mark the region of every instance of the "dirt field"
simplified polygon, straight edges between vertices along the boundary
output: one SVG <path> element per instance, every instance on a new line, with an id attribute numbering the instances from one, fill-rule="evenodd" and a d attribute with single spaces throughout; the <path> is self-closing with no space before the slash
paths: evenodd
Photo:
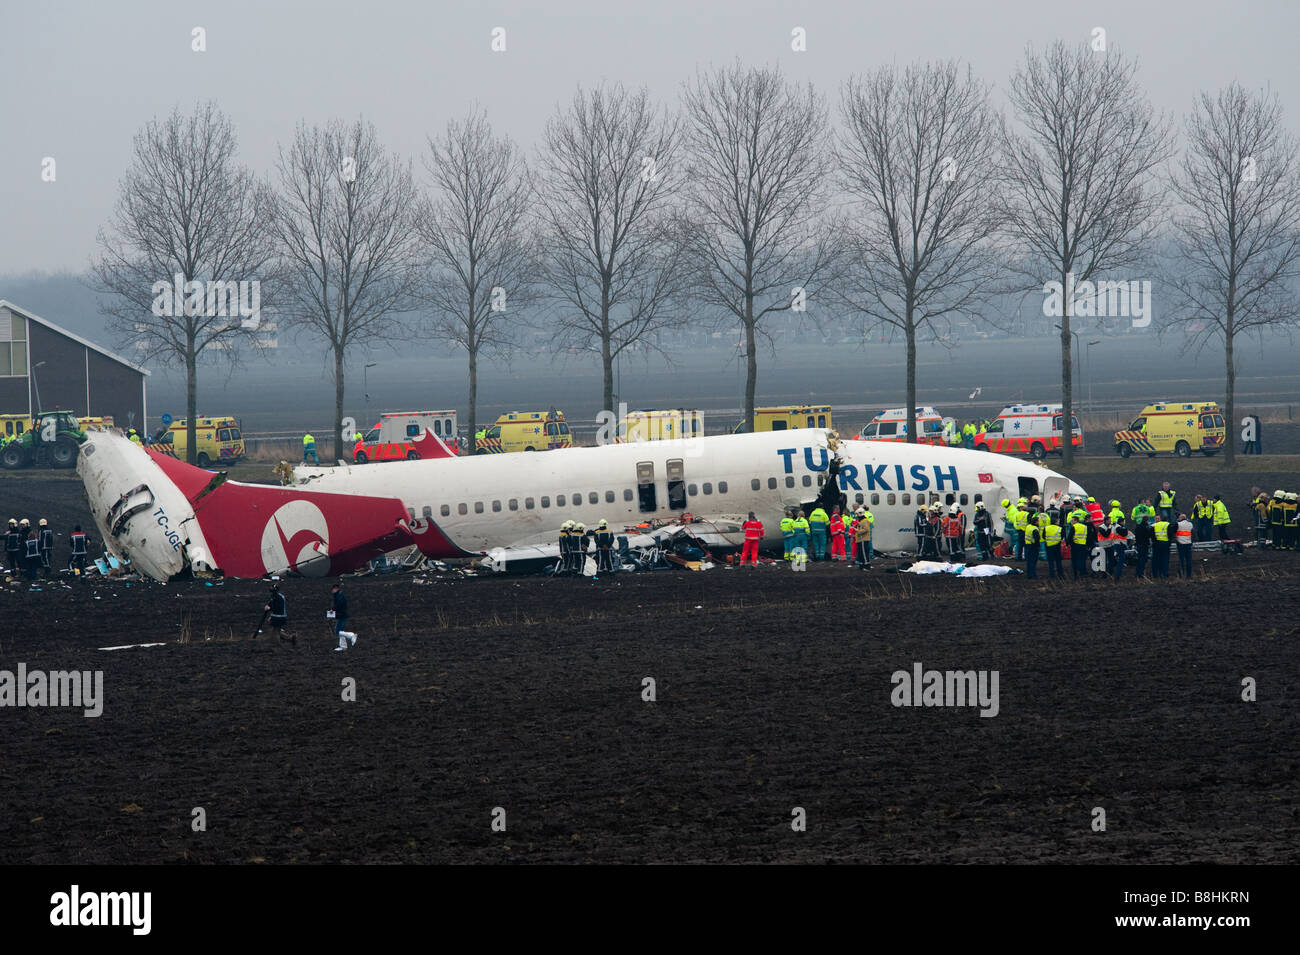
<path id="1" fill-rule="evenodd" d="M 593 580 L 348 578 L 358 649 L 334 654 L 325 619 L 328 581 L 285 581 L 297 650 L 248 639 L 266 593 L 262 582 L 47 585 L 37 594 L 11 583 L 0 592 L 0 669 L 103 670 L 104 715 L 86 719 L 78 709 L 3 709 L 7 780 L 0 798 L 0 862 L 521 862 L 526 861 L 959 862 L 1300 862 L 1300 817 L 1293 784 L 1299 770 L 1300 554 L 1251 553 L 1205 560 L 1194 583 L 962 581 L 820 566 L 798 576 L 782 568 L 657 573 Z M 999 671 L 998 715 L 982 719 L 977 708 L 893 707 L 891 673 L 924 669 Z M 0 505 L 69 522 L 78 516 L 78 482 L 6 479 Z M 1139 488 L 1099 474 L 1126 503 Z M 151 640 L 166 646 L 105 652 L 95 648 Z M 1243 678 L 1257 681 L 1258 702 L 1241 701 Z M 191 643 L 177 643 L 184 610 L 191 613 Z M 807 832 L 791 831 L 793 808 L 806 810 Z M 1091 831 L 1094 807 L 1106 809 L 1107 831 Z M 494 807 L 505 809 L 506 831 L 491 830 Z M 205 810 L 207 831 L 191 830 L 194 808 Z M 655 679 L 656 701 L 642 700 L 644 677 Z M 341 699 L 345 678 L 356 680 L 355 702 Z M 1250 488 L 1220 488 L 1233 501 Z"/>

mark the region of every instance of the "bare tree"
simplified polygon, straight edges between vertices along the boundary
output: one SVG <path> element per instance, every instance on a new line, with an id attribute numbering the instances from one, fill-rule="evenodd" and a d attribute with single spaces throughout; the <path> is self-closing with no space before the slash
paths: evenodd
<path id="1" fill-rule="evenodd" d="M 952 62 L 906 68 L 884 67 L 864 77 L 850 79 L 842 93 L 841 109 L 845 125 L 836 154 L 845 188 L 861 212 L 845 232 L 849 255 L 845 270 L 843 297 L 870 322 L 901 331 L 906 343 L 908 442 L 917 442 L 916 343 L 918 332 L 927 331 L 942 342 L 951 333 L 951 316 L 976 308 L 990 289 L 997 265 L 988 238 L 995 228 L 996 145 L 988 133 L 992 120 L 987 86 Z"/>
<path id="2" fill-rule="evenodd" d="M 433 310 L 433 334 L 466 350 L 468 358 L 468 425 L 472 436 L 477 423 L 477 373 L 479 357 L 501 354 L 515 341 L 520 307 L 532 301 L 533 252 L 527 233 L 531 186 L 526 165 L 517 147 L 508 138 L 495 136 L 484 114 L 476 113 L 463 120 L 450 121 L 440 142 L 431 138 L 425 163 L 436 191 L 431 199 L 420 206 L 419 229 L 431 259 L 427 298 Z"/>
<path id="3" fill-rule="evenodd" d="M 756 337 L 766 333 L 764 319 L 772 313 L 804 309 L 815 282 L 833 262 L 832 246 L 820 202 L 831 165 L 824 143 L 828 129 L 825 105 L 813 88 L 786 83 L 778 68 L 746 68 L 738 63 L 710 74 L 700 73 L 684 88 L 690 184 L 686 231 L 688 255 L 702 302 L 736 317 L 744 330 L 747 366 L 744 423 L 752 432 L 757 375 Z"/>
<path id="4" fill-rule="evenodd" d="M 100 307 L 110 317 L 110 326 L 145 357 L 183 366 L 186 374 L 187 461 L 197 463 L 196 420 L 197 372 L 201 356 L 215 351 L 234 362 L 237 342 L 255 330 L 260 319 L 261 283 L 273 262 L 273 247 L 265 233 L 265 219 L 271 203 L 270 190 L 235 160 L 238 145 L 232 124 L 213 102 L 207 102 L 186 117 L 176 108 L 164 121 L 152 120 L 134 137 L 132 164 L 123 178 L 108 232 L 98 232 L 101 254 L 90 263 L 96 289 L 114 296 Z"/>
<path id="5" fill-rule="evenodd" d="M 1173 180 L 1179 207 L 1174 217 L 1175 243 L 1180 261 L 1172 279 L 1180 298 L 1166 322 L 1181 325 L 1198 351 L 1215 338 L 1223 339 L 1225 354 L 1225 408 L 1227 427 L 1224 466 L 1232 467 L 1235 457 L 1235 376 L 1234 347 L 1237 336 L 1296 321 L 1297 303 L 1294 282 L 1300 275 L 1300 173 L 1296 158 L 1300 143 L 1283 129 L 1281 106 L 1276 94 L 1251 93 L 1235 82 L 1212 96 L 1202 92 L 1186 122 L 1187 148 Z"/>
<path id="6" fill-rule="evenodd" d="M 676 165 L 677 122 L 654 107 L 645 88 L 631 93 L 619 85 L 601 86 L 592 91 L 578 90 L 567 111 L 559 111 L 547 124 L 539 157 L 543 277 L 557 308 L 557 330 L 560 340 L 582 348 L 599 350 L 602 365 L 604 409 L 613 411 L 613 365 L 620 354 L 632 347 L 658 350 L 658 333 L 681 320 L 668 306 L 680 283 L 680 246 L 671 227 L 674 198 L 683 177 Z"/>
<path id="7" fill-rule="evenodd" d="M 359 120 L 348 124 L 335 120 L 322 127 L 299 126 L 289 150 L 281 148 L 278 162 L 279 186 L 273 225 L 284 264 L 282 311 L 286 325 L 326 341 L 334 360 L 335 403 L 334 434 L 336 456 L 343 456 L 343 417 L 346 359 L 350 348 L 402 335 L 401 313 L 414 309 L 413 291 L 418 272 L 415 221 L 417 194 L 409 163 L 383 150 L 374 125 Z"/>
<path id="8" fill-rule="evenodd" d="M 1028 265 L 1026 274 L 1032 282 L 1059 281 L 1062 290 L 1060 323 L 1063 437 L 1073 418 L 1071 327 L 1073 288 L 1114 270 L 1135 267 L 1143 260 L 1159 223 L 1163 200 L 1153 174 L 1170 153 L 1171 136 L 1167 119 L 1154 113 L 1136 80 L 1137 64 L 1116 51 L 1095 53 L 1086 43 L 1071 47 L 1058 40 L 1040 56 L 1031 49 L 1011 79 L 1009 95 L 1021 128 L 1016 129 L 1004 119 L 999 125 L 1006 195 L 1006 232 Z M 1068 437 L 1062 443 L 1062 465 L 1073 465 L 1073 446 Z"/>

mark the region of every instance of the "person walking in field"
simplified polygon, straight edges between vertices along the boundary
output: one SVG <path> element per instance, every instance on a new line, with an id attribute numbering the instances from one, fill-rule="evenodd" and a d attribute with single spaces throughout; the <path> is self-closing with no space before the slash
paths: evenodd
<path id="1" fill-rule="evenodd" d="M 865 514 L 860 514 L 854 525 L 854 533 L 857 559 L 860 567 L 865 570 L 870 569 L 871 554 L 872 546 L 871 539 L 873 526 L 871 521 L 867 519 Z"/>
<path id="2" fill-rule="evenodd" d="M 267 621 L 269 625 L 275 632 L 280 641 L 289 641 L 291 645 L 296 646 L 296 637 L 284 633 L 284 628 L 287 624 L 287 601 L 285 597 L 280 591 L 278 584 L 271 584 L 269 601 L 264 607 L 264 612 L 267 616 Z"/>
<path id="3" fill-rule="evenodd" d="M 335 583 L 332 587 L 332 608 L 331 613 L 334 620 L 334 631 L 339 640 L 339 645 L 335 648 L 335 652 L 341 652 L 355 647 L 357 640 L 357 634 L 346 629 L 346 625 L 349 621 L 348 599 L 343 592 L 341 584 Z"/>

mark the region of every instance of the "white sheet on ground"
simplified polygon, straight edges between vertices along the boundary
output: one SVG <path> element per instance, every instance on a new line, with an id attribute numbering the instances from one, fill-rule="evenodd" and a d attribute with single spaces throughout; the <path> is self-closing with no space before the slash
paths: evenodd
<path id="1" fill-rule="evenodd" d="M 916 561 L 905 570 L 905 572 L 925 575 L 947 573 L 965 577 L 984 577 L 1004 575 L 1012 571 L 1009 567 L 994 565 L 980 565 L 972 566 L 936 561 Z"/>

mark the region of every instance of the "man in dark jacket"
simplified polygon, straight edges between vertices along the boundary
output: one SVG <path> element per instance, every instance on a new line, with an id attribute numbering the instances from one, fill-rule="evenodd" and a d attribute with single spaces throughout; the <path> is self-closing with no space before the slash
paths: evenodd
<path id="1" fill-rule="evenodd" d="M 48 525 L 48 521 L 42 517 L 39 522 L 38 542 L 41 558 L 41 567 L 46 578 L 52 575 L 52 555 L 54 544 L 54 532 Z"/>
<path id="2" fill-rule="evenodd" d="M 339 645 L 335 648 L 335 652 L 345 651 L 356 646 L 357 634 L 346 629 L 346 624 L 349 619 L 348 600 L 342 589 L 341 584 L 335 583 L 332 588 L 332 613 L 334 620 L 334 630 L 339 639 Z"/>
<path id="3" fill-rule="evenodd" d="M 268 623 L 281 641 L 287 640 L 296 647 L 296 637 L 284 634 L 283 630 L 287 623 L 287 602 L 285 596 L 280 592 L 278 584 L 272 584 L 268 601 L 264 608 L 264 613 L 268 614 Z"/>
<path id="4" fill-rule="evenodd" d="M 14 573 L 18 573 L 21 568 L 23 541 L 24 535 L 20 534 L 18 521 L 12 517 L 8 523 L 8 528 L 4 538 L 5 548 L 5 568 Z"/>
<path id="5" fill-rule="evenodd" d="M 1144 577 L 1154 538 L 1153 531 L 1148 516 L 1143 515 L 1138 522 L 1134 529 L 1134 536 L 1137 555 L 1136 570 L 1136 576 L 1140 578 Z"/>

